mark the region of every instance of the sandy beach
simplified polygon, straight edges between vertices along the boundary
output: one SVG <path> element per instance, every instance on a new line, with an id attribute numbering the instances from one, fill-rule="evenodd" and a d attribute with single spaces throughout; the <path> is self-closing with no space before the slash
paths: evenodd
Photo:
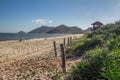
<path id="1" fill-rule="evenodd" d="M 37 77 L 40 80 L 50 80 L 50 79 L 52 75 L 53 77 L 56 72 L 61 70 L 61 61 L 60 54 L 61 56 L 60 49 L 60 44 L 63 43 L 63 39 L 65 39 L 66 45 L 68 40 L 68 36 L 63 36 L 65 37 L 59 37 L 43 39 L 38 39 L 24 40 L 20 42 L 18 40 L 10 41 L 0 41 L 0 80 L 35 80 L 33 79 L 37 80 Z M 53 41 L 56 41 L 57 51 L 58 53 L 58 57 L 55 57 L 53 43 Z M 71 35 L 71 36 L 73 39 L 82 37 L 84 35 L 82 34 L 77 34 L 75 35 Z"/>

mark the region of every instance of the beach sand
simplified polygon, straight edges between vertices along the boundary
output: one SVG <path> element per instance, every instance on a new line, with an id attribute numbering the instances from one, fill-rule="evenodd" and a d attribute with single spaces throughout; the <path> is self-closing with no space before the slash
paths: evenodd
<path id="1" fill-rule="evenodd" d="M 8 41 L 0 41 L 0 80 L 32 80 L 36 79 L 35 80 L 39 79 L 44 80 L 51 80 L 50 78 L 55 75 L 57 71 L 62 71 L 61 68 L 61 59 L 60 44 L 63 43 L 63 39 L 65 39 L 67 45 L 68 37 L 69 36 L 65 36 L 63 37 L 59 37 L 38 39 L 24 40 L 20 42 L 18 41 L 20 40 Z M 58 56 L 56 58 L 55 56 L 53 44 L 53 41 L 57 42 L 56 43 Z M 73 39 L 82 37 L 84 35 L 82 34 L 77 34 L 75 35 L 71 35 L 71 36 Z"/>

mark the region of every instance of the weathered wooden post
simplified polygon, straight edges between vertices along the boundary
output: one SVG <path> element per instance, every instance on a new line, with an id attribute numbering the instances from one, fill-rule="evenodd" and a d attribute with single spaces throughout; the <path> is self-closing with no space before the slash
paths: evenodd
<path id="1" fill-rule="evenodd" d="M 73 40 L 75 40 L 75 36 L 73 36 Z"/>
<path id="2" fill-rule="evenodd" d="M 62 57 L 62 65 L 63 73 L 67 72 L 66 71 L 66 59 L 65 55 L 64 46 L 63 44 L 60 44 L 61 51 Z"/>
<path id="3" fill-rule="evenodd" d="M 71 36 L 71 42 L 73 40 L 73 36 Z"/>
<path id="4" fill-rule="evenodd" d="M 77 39 L 77 36 L 75 36 L 75 39 Z"/>
<path id="5" fill-rule="evenodd" d="M 68 42 L 67 42 L 69 46 L 69 36 L 68 38 Z"/>
<path id="6" fill-rule="evenodd" d="M 70 44 L 72 41 L 72 37 L 70 35 Z"/>
<path id="7" fill-rule="evenodd" d="M 55 54 L 56 57 L 57 55 L 56 44 L 56 43 L 57 42 L 53 41 L 54 50 Z"/>
<path id="8" fill-rule="evenodd" d="M 76 36 L 76 39 L 78 39 L 78 36 Z"/>
<path id="9" fill-rule="evenodd" d="M 65 41 L 65 37 L 63 40 L 64 47 L 66 45 Z"/>

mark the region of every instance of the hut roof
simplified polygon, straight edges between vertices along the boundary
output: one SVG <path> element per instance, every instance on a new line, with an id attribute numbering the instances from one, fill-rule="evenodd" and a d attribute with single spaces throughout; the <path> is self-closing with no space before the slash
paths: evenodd
<path id="1" fill-rule="evenodd" d="M 97 21 L 91 24 L 92 25 L 102 25 L 104 24 L 99 21 Z"/>

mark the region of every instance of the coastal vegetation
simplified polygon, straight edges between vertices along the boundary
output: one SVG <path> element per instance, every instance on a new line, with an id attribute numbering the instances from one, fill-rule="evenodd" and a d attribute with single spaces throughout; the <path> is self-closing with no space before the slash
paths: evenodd
<path id="1" fill-rule="evenodd" d="M 77 64 L 73 66 L 69 74 L 70 74 L 70 76 L 71 80 L 119 80 L 120 78 L 120 21 L 117 21 L 117 22 L 105 25 L 89 34 L 84 36 L 84 37 L 73 41 L 68 47 L 70 50 L 71 54 L 69 54 L 69 57 L 78 56 L 82 56 L 82 61 L 78 62 Z"/>

